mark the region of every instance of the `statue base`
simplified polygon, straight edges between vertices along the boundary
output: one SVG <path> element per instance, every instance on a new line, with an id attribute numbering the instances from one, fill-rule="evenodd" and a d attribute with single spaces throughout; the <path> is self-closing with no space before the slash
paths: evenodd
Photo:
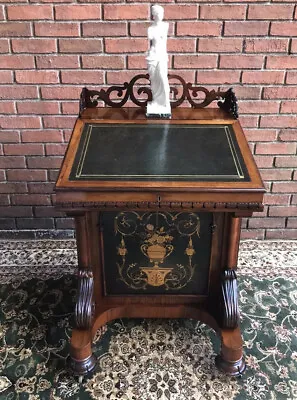
<path id="1" fill-rule="evenodd" d="M 156 104 L 152 102 L 147 103 L 146 116 L 148 118 L 163 118 L 170 119 L 171 117 L 171 109 L 170 105 L 168 106 L 163 106 Z"/>

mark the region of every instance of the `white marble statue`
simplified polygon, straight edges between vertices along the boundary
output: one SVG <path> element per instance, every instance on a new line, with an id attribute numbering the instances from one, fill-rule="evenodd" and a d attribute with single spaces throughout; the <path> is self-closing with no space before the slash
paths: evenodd
<path id="1" fill-rule="evenodd" d="M 167 42 L 167 36 L 169 24 L 163 21 L 164 13 L 164 8 L 158 5 L 153 5 L 152 8 L 153 24 L 148 29 L 148 38 L 150 42 L 150 47 L 146 57 L 150 79 L 152 95 L 152 101 L 147 103 L 147 116 L 154 114 L 171 115 L 170 99 L 169 98 L 170 91 L 168 79 L 168 58 L 166 46 Z"/>

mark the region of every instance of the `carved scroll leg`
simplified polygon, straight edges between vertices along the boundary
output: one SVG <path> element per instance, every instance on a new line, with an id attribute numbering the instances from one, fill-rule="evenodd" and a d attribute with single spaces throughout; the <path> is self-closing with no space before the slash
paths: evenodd
<path id="1" fill-rule="evenodd" d="M 228 375 L 238 377 L 242 375 L 246 368 L 246 366 L 243 358 L 242 341 L 241 335 L 239 327 L 233 330 L 227 329 L 222 329 L 221 334 L 221 353 L 216 358 L 216 366 L 221 370 Z"/>
<path id="2" fill-rule="evenodd" d="M 94 311 L 93 294 L 93 289 L 94 283 L 92 270 L 87 268 L 83 268 L 79 270 L 79 275 L 78 297 L 75 310 L 75 320 L 77 329 L 73 329 L 70 350 L 70 367 L 76 375 L 86 375 L 94 369 L 96 364 L 96 359 L 92 352 L 92 337 L 91 330 L 93 322 Z"/>
<path id="3" fill-rule="evenodd" d="M 221 328 L 229 328 L 233 329 L 236 328 L 239 322 L 238 296 L 237 283 L 237 277 L 235 271 L 232 269 L 228 269 L 223 271 L 221 283 L 221 296 L 222 294 L 221 303 Z"/>
<path id="4" fill-rule="evenodd" d="M 246 367 L 243 359 L 242 340 L 240 330 L 238 326 L 239 318 L 238 302 L 237 283 L 237 278 L 234 270 L 228 269 L 222 273 L 221 292 L 222 297 L 221 302 L 221 328 L 222 326 L 221 335 L 221 354 L 216 359 L 216 364 L 218 368 L 222 370 L 227 374 L 233 376 L 241 376 Z"/>

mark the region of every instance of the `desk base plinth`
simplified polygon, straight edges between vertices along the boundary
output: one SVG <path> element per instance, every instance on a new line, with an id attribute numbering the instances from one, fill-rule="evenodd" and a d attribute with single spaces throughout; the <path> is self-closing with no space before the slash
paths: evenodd
<path id="1" fill-rule="evenodd" d="M 133 307 L 126 306 L 122 306 L 105 309 L 101 309 L 94 321 L 92 327 L 88 329 L 74 329 L 72 335 L 70 349 L 70 366 L 74 374 L 79 376 L 83 375 L 87 375 L 95 369 L 96 365 L 96 359 L 92 352 L 92 342 L 97 330 L 110 321 L 120 318 L 192 318 L 202 322 L 213 328 L 221 339 L 221 353 L 216 358 L 216 366 L 227 375 L 232 376 L 241 376 L 246 368 L 243 356 L 243 344 L 239 327 L 232 329 L 221 329 L 217 322 L 211 314 L 203 309 L 192 306 L 157 306 L 133 305 Z"/>

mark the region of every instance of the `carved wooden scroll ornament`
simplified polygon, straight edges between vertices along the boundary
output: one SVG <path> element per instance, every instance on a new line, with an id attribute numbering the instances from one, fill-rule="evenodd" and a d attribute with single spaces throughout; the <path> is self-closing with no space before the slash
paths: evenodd
<path id="1" fill-rule="evenodd" d="M 223 271 L 221 284 L 222 296 L 221 310 L 222 312 L 222 328 L 228 328 L 233 329 L 237 327 L 239 318 L 238 302 L 237 279 L 235 271 L 231 269 L 227 269 Z"/>
<path id="2" fill-rule="evenodd" d="M 137 81 L 145 79 L 149 81 L 149 74 L 140 74 L 132 78 L 130 82 L 126 82 L 122 85 L 118 85 L 112 86 L 106 89 L 96 90 L 90 90 L 85 87 L 82 90 L 80 100 L 80 112 L 87 108 L 96 108 L 101 100 L 107 106 L 115 108 L 119 108 L 124 106 L 129 101 L 140 107 L 145 108 L 148 102 L 152 101 L 152 96 L 151 89 L 147 86 L 141 86 L 137 84 Z M 237 99 L 231 87 L 228 91 L 210 90 L 201 86 L 194 86 L 190 83 L 186 83 L 182 77 L 174 74 L 168 74 L 169 81 L 174 79 L 174 85 L 169 86 L 172 99 L 171 102 L 171 108 L 175 108 L 181 105 L 184 101 L 188 101 L 192 108 L 204 108 L 214 101 L 217 101 L 218 106 L 225 111 L 230 114 L 236 119 L 238 118 L 238 110 Z M 178 88 L 178 83 L 182 86 L 181 94 Z M 202 93 L 203 99 L 197 96 Z"/>
<path id="3" fill-rule="evenodd" d="M 93 273 L 91 269 L 81 268 L 78 274 L 79 283 L 78 290 L 78 297 L 75 309 L 75 315 L 76 327 L 82 329 L 87 329 L 91 327 L 93 318 L 94 311 L 93 294 L 94 281 L 93 277 Z"/>

